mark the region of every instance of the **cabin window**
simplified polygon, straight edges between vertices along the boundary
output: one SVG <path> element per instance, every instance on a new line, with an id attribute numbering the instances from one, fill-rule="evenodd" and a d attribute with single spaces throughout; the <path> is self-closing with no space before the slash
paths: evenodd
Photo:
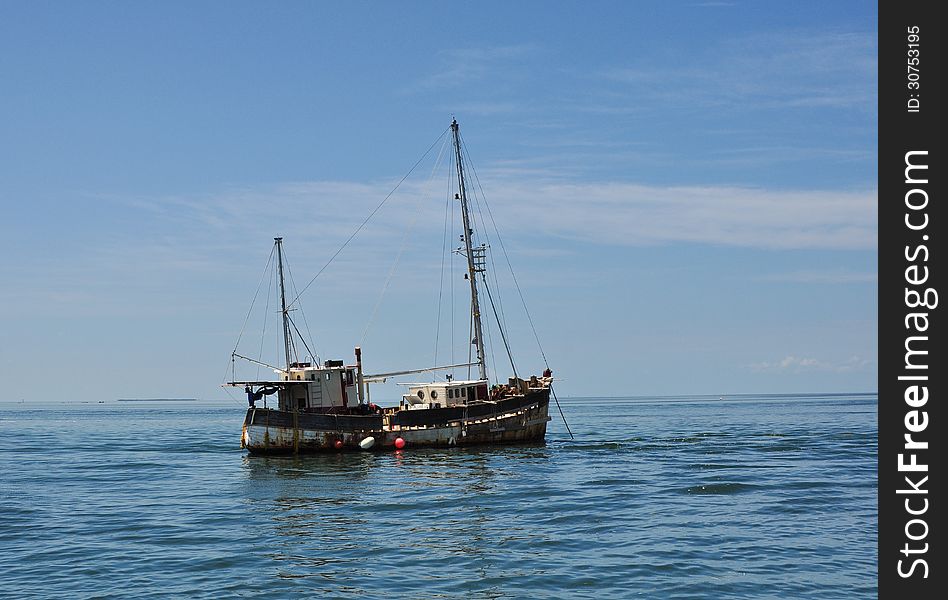
<path id="1" fill-rule="evenodd" d="M 454 390 L 450 388 L 447 391 L 447 397 L 450 399 L 454 397 Z"/>
<path id="2" fill-rule="evenodd" d="M 351 370 L 347 370 L 346 373 L 346 384 L 348 385 L 352 385 L 353 383 L 353 371 Z"/>
<path id="3" fill-rule="evenodd" d="M 314 381 L 316 380 L 316 375 L 314 374 L 311 375 L 311 380 Z"/>
<path id="4" fill-rule="evenodd" d="M 296 380 L 301 380 L 301 376 L 299 375 L 297 375 L 296 378 Z"/>
<path id="5" fill-rule="evenodd" d="M 438 398 L 438 394 L 437 390 L 432 390 L 431 394 L 431 398 L 433 399 L 437 399 Z"/>
<path id="6" fill-rule="evenodd" d="M 326 373 L 326 379 L 327 381 L 331 380 L 331 373 Z"/>
<path id="7" fill-rule="evenodd" d="M 462 388 L 458 391 L 460 391 L 460 394 L 462 397 L 465 396 L 465 392 L 466 388 Z"/>
<path id="8" fill-rule="evenodd" d="M 423 390 L 419 390 L 417 393 L 417 395 L 420 400 L 424 400 L 425 394 Z"/>

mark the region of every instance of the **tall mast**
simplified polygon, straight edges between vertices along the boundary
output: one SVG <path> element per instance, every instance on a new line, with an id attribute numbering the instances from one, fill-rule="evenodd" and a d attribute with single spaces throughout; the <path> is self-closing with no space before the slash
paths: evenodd
<path id="1" fill-rule="evenodd" d="M 287 377 L 289 374 L 291 359 L 291 338 L 289 318 L 286 303 L 282 254 L 282 237 L 275 237 L 274 240 L 277 247 L 280 288 L 284 339 Z"/>
<path id="2" fill-rule="evenodd" d="M 484 345 L 483 341 L 481 317 L 478 300 L 478 294 L 475 275 L 477 271 L 472 241 L 473 231 L 470 222 L 462 161 L 462 154 L 459 135 L 459 127 L 455 118 L 451 125 L 453 135 L 456 158 L 456 164 L 459 186 L 459 194 L 464 232 L 463 236 L 468 264 L 468 274 L 471 290 L 471 306 L 477 355 L 480 379 L 487 379 Z"/>

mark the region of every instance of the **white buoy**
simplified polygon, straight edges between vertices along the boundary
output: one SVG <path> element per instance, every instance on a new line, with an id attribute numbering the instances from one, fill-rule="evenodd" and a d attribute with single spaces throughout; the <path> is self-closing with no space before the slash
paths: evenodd
<path id="1" fill-rule="evenodd" d="M 374 446 L 375 442 L 375 437 L 369 436 L 360 441 L 359 446 L 364 450 L 369 450 Z"/>

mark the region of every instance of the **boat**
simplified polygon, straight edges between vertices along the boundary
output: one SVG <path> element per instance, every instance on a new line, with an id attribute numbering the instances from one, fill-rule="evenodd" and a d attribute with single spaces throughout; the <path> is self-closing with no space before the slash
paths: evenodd
<path id="1" fill-rule="evenodd" d="M 298 360 L 293 333 L 299 333 L 288 309 L 284 271 L 283 239 L 276 236 L 272 255 L 276 256 L 282 314 L 284 365 L 276 367 L 233 352 L 232 356 L 272 368 L 274 379 L 232 380 L 224 385 L 245 389 L 248 405 L 242 428 L 241 447 L 253 454 L 292 454 L 322 452 L 401 450 L 407 448 L 441 447 L 538 442 L 545 440 L 553 378 L 549 365 L 541 374 L 519 378 L 511 356 L 512 375 L 503 383 L 492 383 L 488 376 L 481 309 L 480 285 L 490 294 L 485 275 L 487 244 L 479 242 L 472 223 L 458 121 L 454 118 L 450 126 L 457 190 L 464 244 L 455 251 L 467 258 L 465 279 L 469 280 L 472 360 L 466 363 L 372 374 L 363 372 L 362 348 L 355 346 L 353 361 L 333 360 Z M 369 386 L 392 378 L 454 369 L 467 366 L 472 377 L 457 381 L 450 375 L 429 381 L 410 383 L 396 406 L 381 407 L 370 400 Z M 506 348 L 510 354 L 499 318 L 497 324 Z M 270 396 L 275 396 L 275 406 L 270 406 Z"/>

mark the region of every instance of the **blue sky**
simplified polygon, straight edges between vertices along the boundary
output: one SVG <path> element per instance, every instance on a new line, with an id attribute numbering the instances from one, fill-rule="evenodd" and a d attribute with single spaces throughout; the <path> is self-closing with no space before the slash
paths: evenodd
<path id="1" fill-rule="evenodd" d="M 0 12 L 0 374 L 6 382 L 2 400 L 91 400 L 130 397 L 227 398 L 219 386 L 275 235 L 282 235 L 297 284 L 309 280 L 456 116 L 563 395 L 707 394 L 875 390 L 877 373 L 876 6 L 865 2 L 412 2 L 189 2 L 0 2 Z M 322 358 L 344 357 L 361 341 L 370 372 L 432 365 L 437 318 L 444 208 L 443 186 L 429 184 L 430 161 L 408 180 L 300 301 Z M 519 370 L 537 372 L 543 365 L 507 274 L 498 280 Z M 439 356 L 448 356 L 449 314 L 445 304 Z M 378 310 L 374 310 L 396 256 L 401 256 Z M 248 330 L 244 344 L 259 345 L 261 332 Z M 494 243 L 496 265 L 506 265 Z"/>

